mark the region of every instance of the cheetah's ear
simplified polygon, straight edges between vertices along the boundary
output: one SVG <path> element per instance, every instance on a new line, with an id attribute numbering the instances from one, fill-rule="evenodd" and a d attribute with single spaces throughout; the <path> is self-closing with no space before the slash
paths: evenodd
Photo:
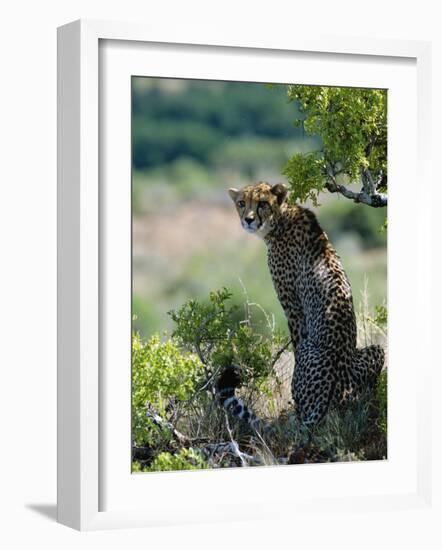
<path id="1" fill-rule="evenodd" d="M 281 205 L 284 201 L 286 198 L 288 190 L 286 186 L 281 183 L 279 183 L 272 186 L 271 191 L 277 198 L 278 204 Z"/>
<path id="2" fill-rule="evenodd" d="M 230 188 L 228 191 L 231 198 L 234 202 L 235 202 L 239 192 L 238 190 L 234 188 Z"/>

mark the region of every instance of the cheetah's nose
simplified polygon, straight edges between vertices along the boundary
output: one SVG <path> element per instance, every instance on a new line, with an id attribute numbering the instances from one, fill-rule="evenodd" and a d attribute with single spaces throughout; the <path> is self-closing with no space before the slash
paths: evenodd
<path id="1" fill-rule="evenodd" d="M 253 219 L 255 218 L 251 217 L 247 216 L 249 217 L 245 217 L 245 222 L 249 225 L 255 220 Z"/>

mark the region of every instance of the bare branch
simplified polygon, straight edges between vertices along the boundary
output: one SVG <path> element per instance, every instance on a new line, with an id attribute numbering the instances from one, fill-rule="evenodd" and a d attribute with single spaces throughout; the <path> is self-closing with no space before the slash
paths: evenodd
<path id="1" fill-rule="evenodd" d="M 246 453 L 240 450 L 239 445 L 233 438 L 230 442 L 224 442 L 209 444 L 195 450 L 199 451 L 205 455 L 209 463 L 213 468 L 214 464 L 214 459 L 215 455 L 219 455 L 221 458 L 226 455 L 231 455 L 235 458 L 239 459 L 241 465 L 247 467 L 249 462 L 255 464 L 263 464 L 260 458 Z"/>
<path id="2" fill-rule="evenodd" d="M 178 431 L 173 425 L 173 424 L 162 418 L 149 403 L 146 408 L 146 416 L 157 426 L 163 429 L 169 429 L 175 439 L 181 444 L 189 444 L 192 440 L 187 436 Z"/>
<path id="3" fill-rule="evenodd" d="M 375 208 L 387 206 L 388 202 L 387 195 L 373 190 L 373 192 L 369 193 L 364 188 L 359 192 L 355 192 L 347 188 L 343 185 L 337 183 L 335 179 L 330 178 L 326 183 L 327 190 L 333 193 L 339 193 L 345 197 L 357 203 L 362 203 Z"/>
<path id="4" fill-rule="evenodd" d="M 230 455 L 239 460 L 242 467 L 248 467 L 248 463 L 261 464 L 261 460 L 254 456 L 248 454 L 241 451 L 237 442 L 234 438 L 228 422 L 227 415 L 225 415 L 226 421 L 226 427 L 230 438 L 230 442 L 209 443 L 202 446 L 192 446 L 193 449 L 206 457 L 210 465 L 214 468 L 214 456 L 219 455 L 223 456 Z M 190 438 L 177 430 L 172 423 L 166 420 L 159 415 L 151 405 L 148 405 L 146 409 L 146 415 L 152 420 L 154 424 L 161 428 L 170 430 L 177 443 L 187 448 L 196 442 L 202 442 L 204 438 Z M 150 462 L 153 457 L 152 449 L 148 448 L 142 448 L 133 446 L 133 458 L 145 462 Z"/>
<path id="5" fill-rule="evenodd" d="M 244 457 L 239 449 L 239 447 L 233 436 L 230 426 L 227 413 L 224 410 L 224 415 L 226 427 L 228 433 L 231 441 L 231 450 L 230 452 L 235 456 L 239 458 L 241 462 L 241 465 L 244 467 L 248 466 L 248 465 Z"/>
<path id="6" fill-rule="evenodd" d="M 354 192 L 343 185 L 338 183 L 336 178 L 337 174 L 328 163 L 327 166 L 327 180 L 325 186 L 328 191 L 332 193 L 339 193 L 345 197 L 357 203 L 362 203 L 375 208 L 387 206 L 388 200 L 387 195 L 376 191 L 378 182 L 374 182 L 371 172 L 367 169 L 362 171 L 362 190 L 359 192 Z"/>

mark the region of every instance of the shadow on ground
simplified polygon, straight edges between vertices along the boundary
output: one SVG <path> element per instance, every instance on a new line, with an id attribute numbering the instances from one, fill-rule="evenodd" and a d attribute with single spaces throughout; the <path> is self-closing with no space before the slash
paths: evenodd
<path id="1" fill-rule="evenodd" d="M 57 517 L 57 506 L 54 504 L 26 504 L 25 507 L 30 510 L 43 516 L 52 521 L 56 521 Z"/>

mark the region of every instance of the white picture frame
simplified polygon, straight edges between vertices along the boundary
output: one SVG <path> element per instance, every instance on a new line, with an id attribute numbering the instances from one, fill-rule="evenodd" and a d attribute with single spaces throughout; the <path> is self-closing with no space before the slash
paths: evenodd
<path id="1" fill-rule="evenodd" d="M 114 466 L 107 456 L 116 449 L 106 443 L 107 392 L 120 391 L 117 384 L 103 386 L 103 304 L 107 299 L 107 283 L 103 284 L 109 264 L 105 251 L 107 225 L 101 220 L 118 207 L 120 196 L 104 200 L 100 162 L 103 147 L 100 123 L 106 108 L 100 92 L 102 72 L 104 41 L 125 46 L 114 76 L 123 75 L 117 70 L 132 71 L 128 59 L 132 48 L 153 44 L 149 54 L 153 68 L 156 56 L 157 68 L 151 76 L 190 76 L 184 64 L 180 74 L 172 74 L 173 63 L 160 75 L 161 45 L 173 52 L 200 52 L 206 63 L 202 70 L 206 77 L 213 78 L 221 64 L 211 62 L 217 51 L 233 60 L 248 54 L 283 58 L 296 52 L 316 58 L 325 57 L 360 64 L 375 58 L 388 68 L 411 64 L 415 69 L 417 94 L 410 88 L 410 97 L 417 114 L 416 133 L 401 143 L 419 173 L 419 184 L 431 190 L 428 171 L 430 103 L 429 99 L 430 43 L 335 37 L 312 39 L 299 35 L 269 44 L 259 37 L 253 42 L 237 39 L 213 43 L 206 37 L 179 35 L 163 36 L 138 25 L 113 22 L 75 21 L 58 30 L 58 458 L 58 522 L 81 530 L 256 518 L 267 516 L 266 499 L 287 504 L 271 514 L 310 513 L 329 508 L 332 502 L 334 511 L 385 509 L 427 506 L 431 498 L 430 439 L 430 402 L 425 396 L 430 387 L 430 370 L 432 366 L 430 312 L 431 307 L 430 226 L 433 204 L 422 200 L 414 214 L 419 220 L 419 234 L 409 236 L 419 250 L 419 263 L 400 277 L 401 251 L 393 254 L 392 276 L 416 287 L 414 302 L 415 325 L 408 328 L 418 334 L 416 349 L 409 351 L 408 370 L 404 367 L 404 381 L 416 399 L 404 414 L 411 433 L 413 461 L 390 461 L 391 472 L 384 471 L 387 479 L 405 464 L 396 486 L 353 494 L 350 490 L 340 492 L 336 487 L 343 475 L 339 465 L 304 467 L 302 478 L 317 480 L 318 487 L 327 484 L 327 477 L 335 479 L 326 492 L 311 486 L 311 497 L 301 490 L 301 477 L 295 482 L 301 497 L 283 491 L 294 467 L 240 470 L 236 471 L 151 474 L 143 476 L 144 487 L 136 499 L 130 497 L 136 493 L 122 491 L 121 503 L 117 493 L 109 508 L 103 500 L 103 483 L 110 483 L 121 464 Z M 395 192 L 393 184 L 391 208 L 397 212 L 398 228 L 407 231 L 404 216 L 413 205 L 412 199 Z M 231 483 L 241 496 L 234 510 L 216 495 L 214 506 L 207 506 L 207 499 L 226 483 Z M 375 464 L 370 470 L 356 470 L 358 465 L 345 465 L 354 485 L 360 478 L 378 475 Z M 423 359 L 419 366 L 419 378 L 414 379 L 412 367 L 413 352 Z M 400 340 L 400 312 L 393 313 L 390 322 Z M 112 261 L 120 259 L 127 249 L 127 242 L 120 248 L 116 245 Z M 120 424 L 127 430 L 125 411 L 120 422 L 112 416 L 116 433 Z M 357 73 L 346 76 L 346 85 L 356 85 Z M 390 231 L 400 244 L 399 231 L 393 225 Z M 151 504 L 139 505 L 145 491 Z M 128 480 L 125 472 L 122 483 L 134 485 L 139 481 Z M 259 481 L 262 485 L 261 493 L 253 491 Z M 401 361 L 400 350 L 391 359 Z M 123 176 L 127 172 L 127 146 Z M 405 407 L 399 396 L 393 402 Z M 263 81 L 273 80 L 264 74 Z M 112 100 L 118 101 L 118 90 Z M 402 338 L 409 337 L 404 329 Z"/>

